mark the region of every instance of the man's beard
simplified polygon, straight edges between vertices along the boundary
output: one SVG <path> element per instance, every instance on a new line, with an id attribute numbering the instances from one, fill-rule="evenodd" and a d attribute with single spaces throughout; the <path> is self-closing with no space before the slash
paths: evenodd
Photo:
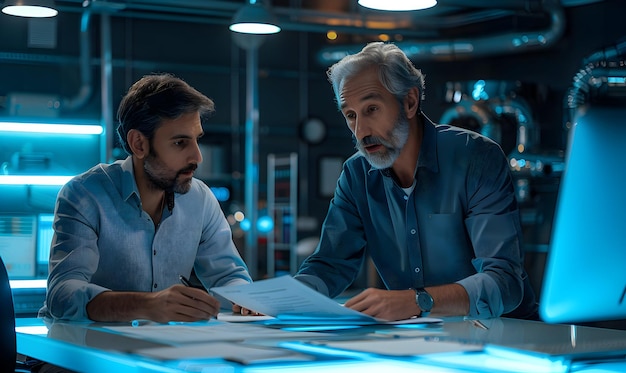
<path id="1" fill-rule="evenodd" d="M 187 167 L 173 174 L 167 168 L 157 155 L 151 150 L 144 162 L 144 170 L 148 180 L 154 188 L 176 193 L 184 194 L 190 190 L 192 178 L 179 181 L 180 174 L 186 172 L 193 171 L 197 168 L 197 164 L 191 164 Z"/>
<path id="2" fill-rule="evenodd" d="M 357 141 L 355 147 L 368 161 L 374 168 L 381 169 L 390 168 L 399 156 L 408 139 L 409 133 L 409 123 L 404 113 L 400 112 L 399 116 L 393 128 L 388 135 L 388 138 L 372 136 L 368 136 L 359 141 Z M 376 145 L 378 144 L 382 145 L 384 149 L 374 153 L 368 153 L 365 147 L 369 145 Z"/>

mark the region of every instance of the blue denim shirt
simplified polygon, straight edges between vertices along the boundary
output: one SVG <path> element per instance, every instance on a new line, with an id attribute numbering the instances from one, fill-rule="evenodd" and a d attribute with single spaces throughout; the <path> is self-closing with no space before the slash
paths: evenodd
<path id="1" fill-rule="evenodd" d="M 478 317 L 499 316 L 515 309 L 522 302 L 524 272 L 519 213 L 507 159 L 498 144 L 476 133 L 447 125 L 437 125 L 425 120 L 424 134 L 415 175 L 415 187 L 409 196 L 395 181 L 390 170 L 373 169 L 363 156 L 357 153 L 345 162 L 323 226 L 319 244 L 315 251 L 303 264 L 295 277 L 333 298 L 338 295 L 350 285 L 355 278 L 365 257 L 369 254 L 385 286 L 392 290 L 419 288 L 456 282 L 466 289 L 470 300 L 469 316 Z"/>
<path id="2" fill-rule="evenodd" d="M 61 188 L 57 200 L 53 227 L 55 232 L 52 239 L 46 304 L 39 313 L 61 319 L 87 319 L 86 304 L 96 296 L 105 290 L 148 292 L 162 290 L 179 283 L 179 274 L 189 277 L 193 267 L 205 287 L 252 282 L 248 271 L 233 242 L 230 227 L 213 193 L 202 181 L 193 178 L 190 192 L 175 195 L 175 205 L 171 212 L 165 207 L 160 225 L 157 230 L 149 215 L 143 210 L 134 177 L 132 158 L 110 164 L 101 164 L 74 178 Z"/>

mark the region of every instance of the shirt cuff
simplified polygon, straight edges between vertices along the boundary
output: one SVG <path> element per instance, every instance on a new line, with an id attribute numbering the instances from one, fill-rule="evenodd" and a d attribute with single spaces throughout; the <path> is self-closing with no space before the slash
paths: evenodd
<path id="1" fill-rule="evenodd" d="M 457 284 L 464 287 L 469 297 L 469 312 L 468 316 L 475 318 L 485 318 L 498 317 L 502 315 L 504 308 L 502 301 L 502 296 L 498 286 L 488 275 L 479 273 L 458 281 Z"/>

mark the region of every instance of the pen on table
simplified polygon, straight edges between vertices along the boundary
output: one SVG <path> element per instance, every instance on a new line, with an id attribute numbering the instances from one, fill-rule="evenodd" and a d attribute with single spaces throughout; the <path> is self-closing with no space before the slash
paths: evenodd
<path id="1" fill-rule="evenodd" d="M 131 326 L 133 327 L 137 327 L 151 324 L 154 323 L 150 320 L 142 319 L 136 319 L 131 321 Z"/>
<path id="2" fill-rule="evenodd" d="M 479 320 L 477 319 L 472 319 L 466 318 L 465 320 L 470 322 L 474 326 L 480 329 L 487 330 L 489 330 L 489 328 L 483 323 Z"/>
<path id="3" fill-rule="evenodd" d="M 139 327 L 149 325 L 175 325 L 184 324 L 184 322 L 168 321 L 170 322 L 165 323 L 161 323 L 146 319 L 135 319 L 131 321 L 131 326 L 134 327 Z"/>

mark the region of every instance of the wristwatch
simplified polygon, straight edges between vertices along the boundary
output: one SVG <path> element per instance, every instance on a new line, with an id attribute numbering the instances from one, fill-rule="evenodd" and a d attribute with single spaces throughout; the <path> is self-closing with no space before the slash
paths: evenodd
<path id="1" fill-rule="evenodd" d="M 415 289 L 416 293 L 415 300 L 417 304 L 421 311 L 420 316 L 425 317 L 429 315 L 433 307 L 434 301 L 431 295 L 424 289 Z"/>

